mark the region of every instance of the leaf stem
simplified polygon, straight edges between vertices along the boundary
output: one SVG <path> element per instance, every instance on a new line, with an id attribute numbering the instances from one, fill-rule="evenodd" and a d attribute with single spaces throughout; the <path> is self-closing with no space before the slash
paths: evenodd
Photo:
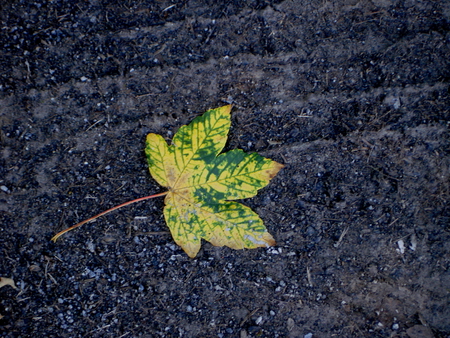
<path id="1" fill-rule="evenodd" d="M 113 211 L 128 205 L 138 202 L 158 197 L 164 196 L 168 194 L 168 191 L 161 193 L 143 197 L 129 201 L 109 209 L 81 222 L 66 229 L 56 234 L 51 240 L 55 243 L 59 237 L 68 232 L 83 225 L 92 221 L 99 217 L 107 214 Z"/>

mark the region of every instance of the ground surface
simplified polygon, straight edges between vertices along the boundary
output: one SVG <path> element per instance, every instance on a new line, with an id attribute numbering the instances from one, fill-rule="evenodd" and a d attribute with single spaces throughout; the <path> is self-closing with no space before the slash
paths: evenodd
<path id="1" fill-rule="evenodd" d="M 7 286 L 0 288 L 0 337 L 450 337 L 449 129 L 450 113 L 450 2 L 410 0 L 208 1 L 38 1 L 3 1 L 1 5 L 0 68 L 0 276 L 14 279 L 18 289 Z M 204 244 L 197 258 L 191 259 L 166 235 L 149 233 L 167 231 L 162 214 L 163 198 L 125 208 L 69 234 L 54 245 L 49 239 L 58 231 L 124 201 L 163 191 L 148 173 L 143 149 L 146 133 L 155 132 L 170 140 L 176 130 L 204 111 L 229 103 L 233 104 L 232 128 L 226 149 L 238 148 L 257 152 L 287 165 L 266 189 L 244 203 L 258 212 L 277 241 L 274 248 L 239 251 Z"/>

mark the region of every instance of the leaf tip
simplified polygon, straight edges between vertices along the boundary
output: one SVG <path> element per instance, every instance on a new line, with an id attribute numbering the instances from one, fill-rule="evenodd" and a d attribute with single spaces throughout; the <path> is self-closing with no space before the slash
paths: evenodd
<path id="1" fill-rule="evenodd" d="M 266 232 L 263 234 L 263 238 L 264 240 L 267 244 L 267 246 L 274 246 L 276 245 L 276 241 L 275 240 L 270 233 Z"/>
<path id="2" fill-rule="evenodd" d="M 201 246 L 200 244 L 196 245 L 191 245 L 191 243 L 187 244 L 185 244 L 181 246 L 182 248 L 185 252 L 190 258 L 195 258 L 198 253 L 200 250 Z"/>
<path id="3" fill-rule="evenodd" d="M 229 104 L 218 108 L 216 108 L 221 110 L 225 113 L 230 113 L 232 108 L 232 104 Z"/>
<path id="4" fill-rule="evenodd" d="M 267 176 L 269 180 L 273 179 L 278 173 L 279 171 L 285 167 L 285 165 L 272 160 L 272 166 L 268 169 L 266 171 Z"/>
<path id="5" fill-rule="evenodd" d="M 278 162 L 274 161 L 274 165 L 275 175 L 282 169 L 286 166 L 285 165 Z"/>

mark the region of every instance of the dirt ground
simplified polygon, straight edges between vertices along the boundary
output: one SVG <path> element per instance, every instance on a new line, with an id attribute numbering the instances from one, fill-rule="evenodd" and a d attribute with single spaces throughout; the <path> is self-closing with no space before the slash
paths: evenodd
<path id="1" fill-rule="evenodd" d="M 0 289 L 0 337 L 293 337 L 391 337 L 414 338 L 450 337 L 450 131 L 450 2 L 425 0 L 189 1 L 18 0 L 1 2 L 0 65 L 0 276 L 14 279 L 18 289 L 6 285 Z M 167 234 L 152 234 L 167 231 L 162 212 L 164 199 L 146 201 L 124 208 L 70 233 L 55 244 L 49 240 L 57 232 L 122 202 L 164 191 L 149 175 L 144 152 L 145 135 L 152 131 L 170 140 L 177 129 L 208 109 L 232 103 L 232 128 L 226 150 L 239 148 L 264 155 L 287 165 L 256 197 L 242 201 L 258 213 L 277 242 L 277 247 L 238 251 L 204 242 L 197 258 L 191 260 Z"/>

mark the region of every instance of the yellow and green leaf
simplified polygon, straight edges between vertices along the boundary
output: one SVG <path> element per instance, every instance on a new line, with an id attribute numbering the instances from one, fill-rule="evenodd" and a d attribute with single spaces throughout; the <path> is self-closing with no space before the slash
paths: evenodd
<path id="1" fill-rule="evenodd" d="M 259 216 L 249 208 L 232 200 L 247 198 L 256 195 L 257 191 L 266 186 L 283 166 L 283 165 L 254 153 L 248 154 L 239 149 L 220 154 L 225 145 L 231 122 L 230 117 L 231 105 L 210 110 L 195 119 L 188 125 L 181 127 L 175 135 L 170 146 L 166 142 L 159 134 L 148 134 L 146 142 L 146 153 L 151 175 L 159 184 L 169 189 L 165 199 L 164 217 L 175 241 L 191 257 L 195 257 L 200 249 L 202 238 L 217 246 L 227 246 L 234 249 L 254 248 L 275 245 L 275 240 L 268 232 Z"/>

